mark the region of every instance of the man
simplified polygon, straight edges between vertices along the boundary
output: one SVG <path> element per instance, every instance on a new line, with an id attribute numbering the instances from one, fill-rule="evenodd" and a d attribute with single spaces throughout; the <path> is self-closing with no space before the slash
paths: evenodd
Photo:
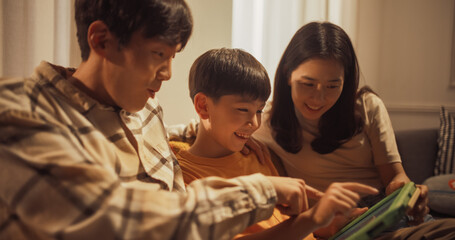
<path id="1" fill-rule="evenodd" d="M 169 147 L 162 119 L 162 110 L 154 96 L 163 82 L 171 78 L 171 60 L 186 45 L 192 30 L 192 18 L 188 7 L 183 0 L 77 0 L 75 4 L 78 38 L 83 60 L 77 70 L 69 69 L 42 62 L 29 79 L 0 79 L 0 239 L 175 239 L 229 239 L 251 224 L 269 218 L 276 203 L 286 206 L 288 214 L 296 214 L 304 210 L 305 188 L 303 181 L 289 178 L 268 177 L 258 174 L 231 179 L 211 178 L 196 181 L 185 189 L 180 168 Z"/>

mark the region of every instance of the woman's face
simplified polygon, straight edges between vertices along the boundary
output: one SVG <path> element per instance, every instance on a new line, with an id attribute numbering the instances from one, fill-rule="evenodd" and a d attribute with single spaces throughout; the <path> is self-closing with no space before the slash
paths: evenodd
<path id="1" fill-rule="evenodd" d="M 291 74 L 289 84 L 291 87 L 292 99 L 295 106 L 303 116 L 305 118 L 311 120 L 317 120 L 334 105 L 340 96 L 343 88 L 344 80 L 344 69 L 341 63 L 333 59 L 314 58 L 306 61 L 299 65 Z"/>

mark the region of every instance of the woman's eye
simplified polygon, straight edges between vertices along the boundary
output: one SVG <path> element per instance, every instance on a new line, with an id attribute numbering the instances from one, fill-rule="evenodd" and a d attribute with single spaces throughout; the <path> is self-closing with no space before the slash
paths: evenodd
<path id="1" fill-rule="evenodd" d="M 330 89 L 335 89 L 339 87 L 339 85 L 330 85 L 326 87 Z"/>
<path id="2" fill-rule="evenodd" d="M 312 87 L 315 85 L 312 83 L 302 83 L 303 85 L 308 87 Z"/>

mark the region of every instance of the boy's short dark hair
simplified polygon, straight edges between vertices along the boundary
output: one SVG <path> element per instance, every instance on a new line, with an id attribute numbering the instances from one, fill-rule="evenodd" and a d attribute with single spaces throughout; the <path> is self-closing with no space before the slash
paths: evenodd
<path id="1" fill-rule="evenodd" d="M 240 49 L 232 49 L 222 48 L 220 49 L 213 49 L 206 52 L 196 59 L 190 70 L 189 79 L 189 84 L 190 96 L 193 101 L 197 93 L 202 92 L 216 101 L 221 97 L 225 95 L 238 95 L 249 98 L 253 100 L 259 99 L 265 101 L 268 99 L 271 91 L 270 81 L 267 73 L 263 65 L 250 54 Z"/>
<path id="2" fill-rule="evenodd" d="M 75 17 L 77 28 L 77 36 L 81 52 L 81 56 L 83 61 L 88 59 L 90 52 L 90 48 L 87 41 L 87 34 L 88 28 L 92 22 L 99 20 L 103 21 L 111 32 L 119 39 L 119 43 L 123 46 L 128 44 L 133 33 L 139 30 L 143 31 L 144 37 L 149 38 L 156 37 L 164 41 L 173 46 L 180 43 L 183 49 L 187 42 L 192 32 L 193 22 L 190 10 L 184 0 L 75 0 Z"/>

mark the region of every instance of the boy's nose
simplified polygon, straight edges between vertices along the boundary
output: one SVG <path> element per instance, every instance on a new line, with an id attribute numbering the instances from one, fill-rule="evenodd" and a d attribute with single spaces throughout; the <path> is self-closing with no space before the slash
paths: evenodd
<path id="1" fill-rule="evenodd" d="M 249 123 L 250 123 L 250 124 L 253 128 L 257 128 L 259 127 L 259 123 L 260 119 L 258 117 L 256 113 L 252 118 Z"/>

